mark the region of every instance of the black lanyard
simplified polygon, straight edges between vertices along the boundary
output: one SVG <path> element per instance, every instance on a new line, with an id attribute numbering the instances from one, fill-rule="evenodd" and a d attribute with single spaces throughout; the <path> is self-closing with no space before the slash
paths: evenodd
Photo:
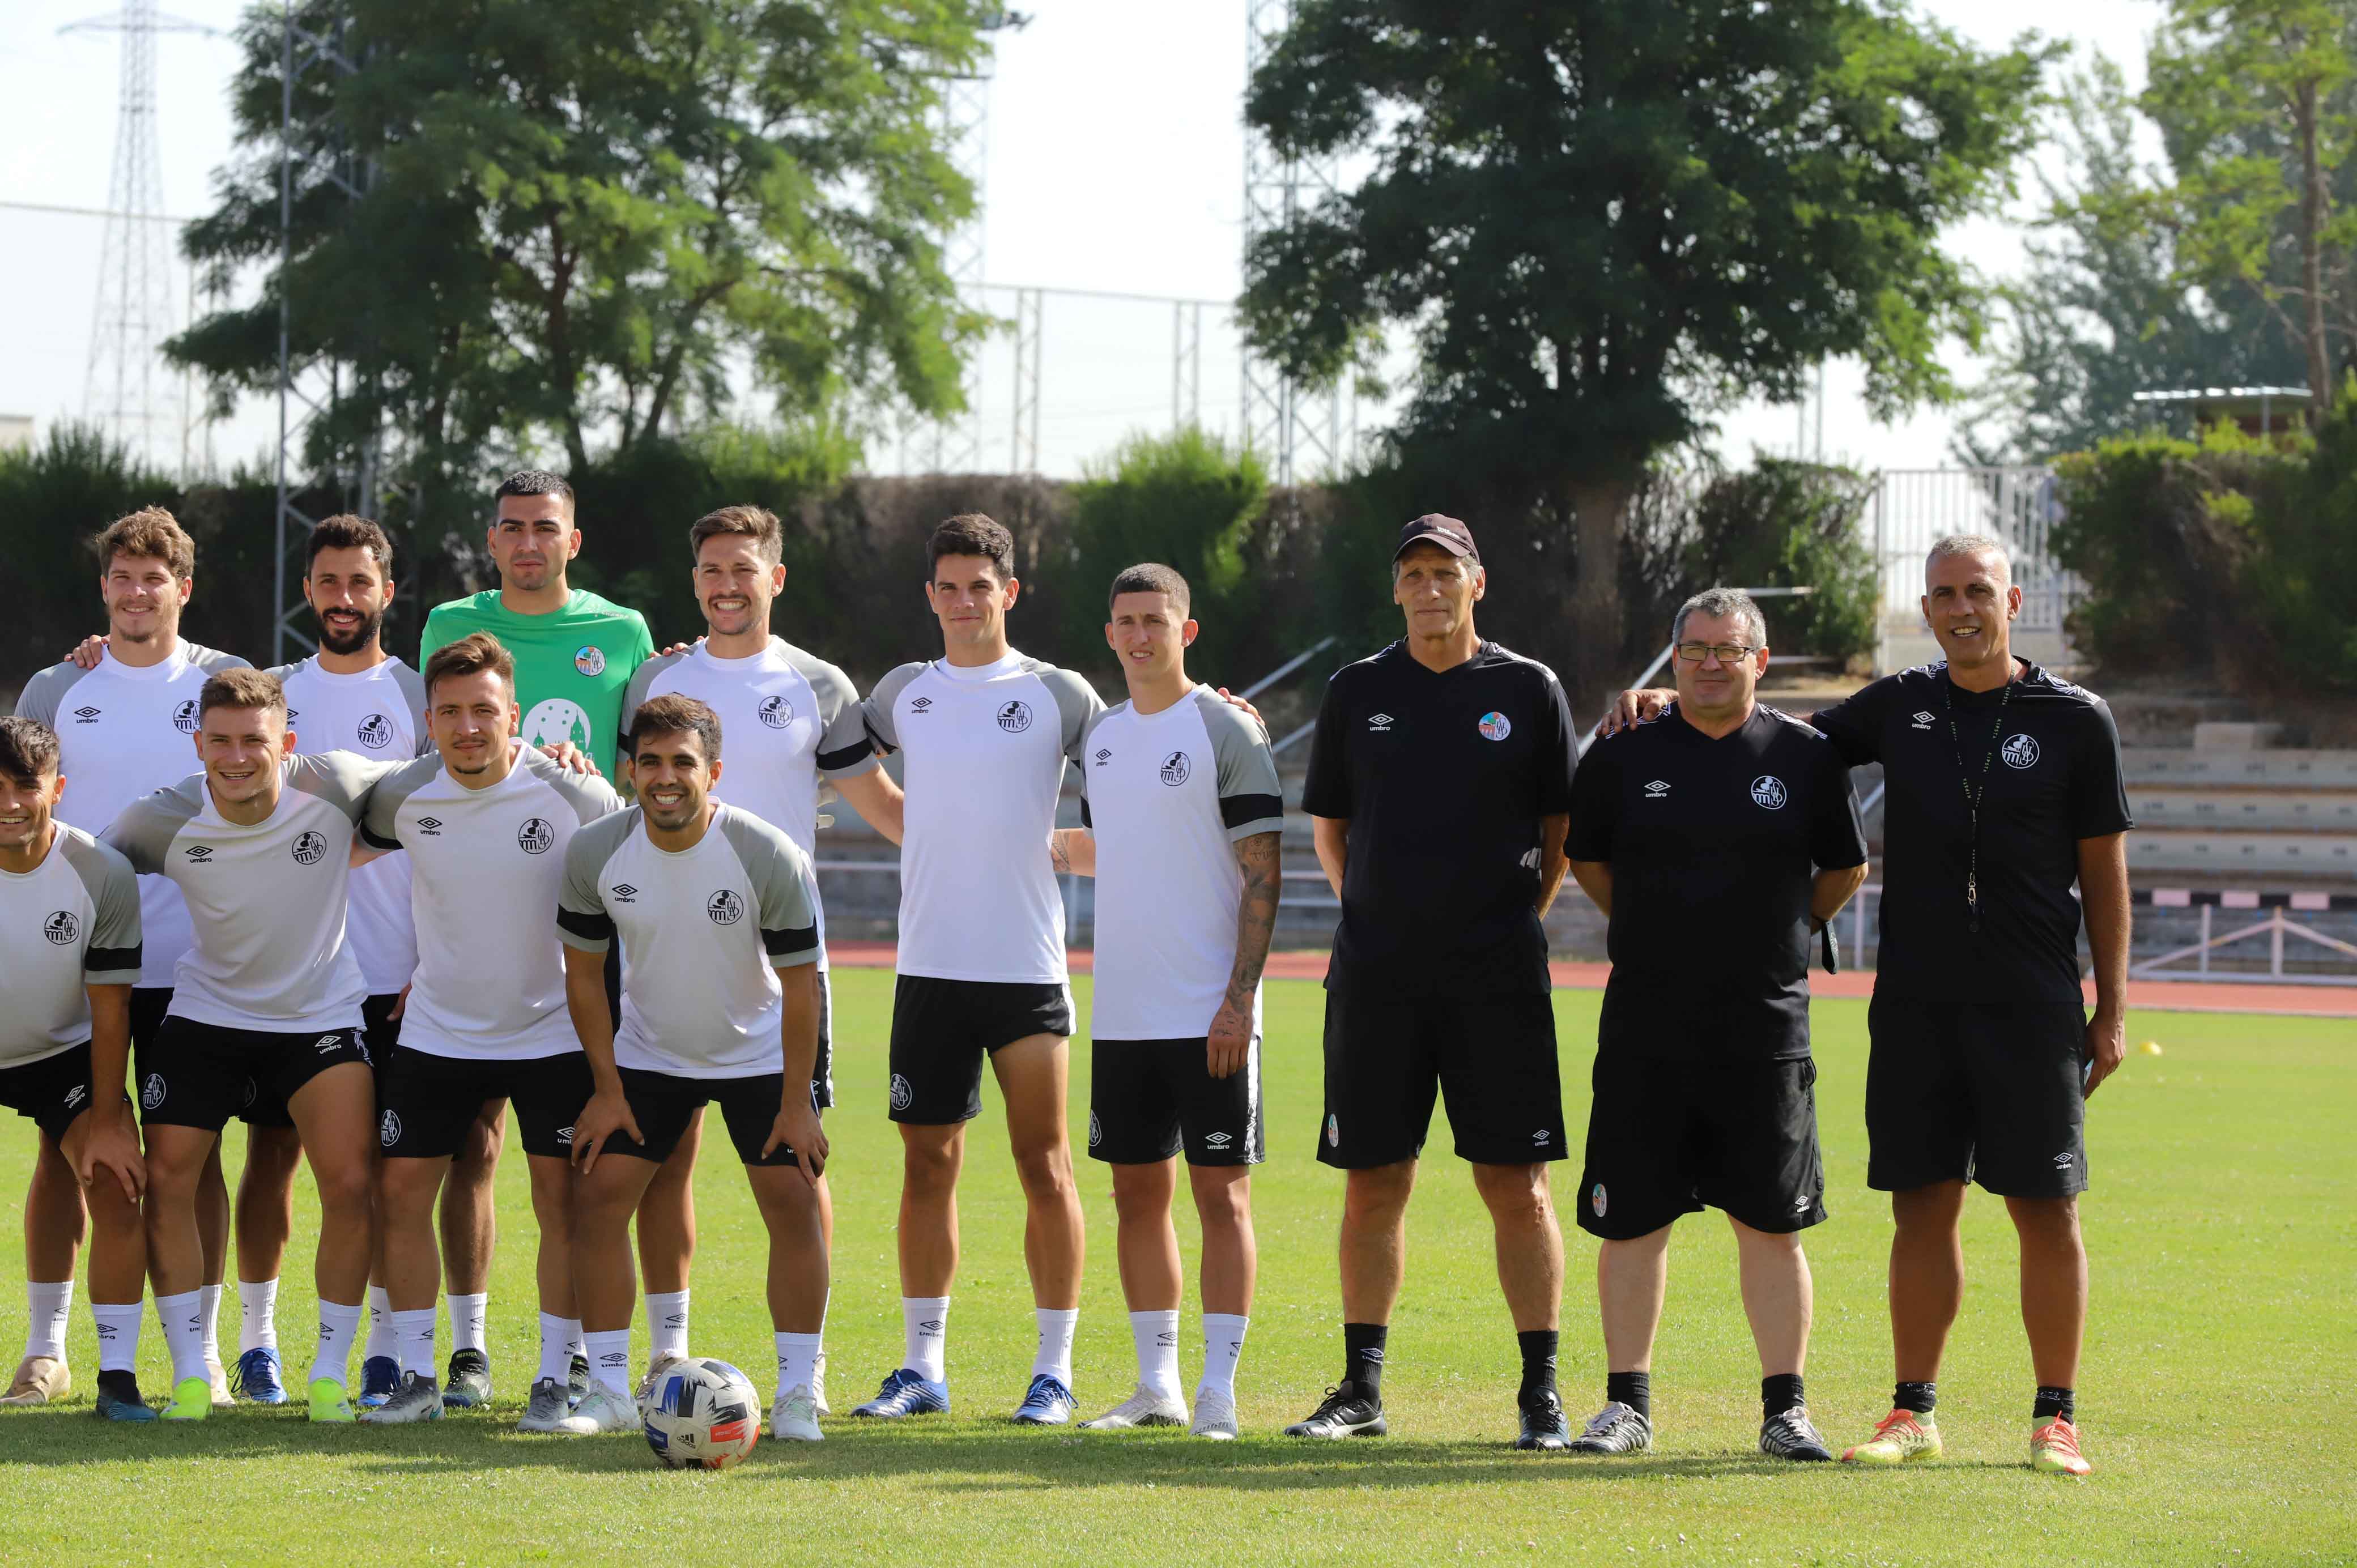
<path id="1" fill-rule="evenodd" d="M 1968 811 L 1969 828 L 1966 897 L 1969 931 L 1977 933 L 1980 929 L 1977 876 L 1978 812 L 1985 796 L 1988 774 L 2000 745 L 2003 715 L 2014 682 L 2008 679 L 2000 700 L 1981 775 L 1976 784 L 1964 759 L 1953 704 L 1953 683 L 1952 679 L 1943 683 L 1943 703 Z"/>

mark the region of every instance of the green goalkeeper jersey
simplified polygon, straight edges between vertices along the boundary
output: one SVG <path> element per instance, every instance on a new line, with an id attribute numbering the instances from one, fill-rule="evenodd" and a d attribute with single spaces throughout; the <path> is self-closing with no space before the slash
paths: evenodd
<path id="1" fill-rule="evenodd" d="M 522 739 L 533 746 L 568 741 L 594 758 L 608 778 L 615 778 L 623 696 L 632 674 L 655 651 L 651 632 L 640 613 L 576 588 L 560 611 L 526 616 L 506 609 L 496 589 L 437 606 L 428 616 L 422 641 L 420 669 L 436 649 L 479 630 L 492 634 L 514 658 Z"/>

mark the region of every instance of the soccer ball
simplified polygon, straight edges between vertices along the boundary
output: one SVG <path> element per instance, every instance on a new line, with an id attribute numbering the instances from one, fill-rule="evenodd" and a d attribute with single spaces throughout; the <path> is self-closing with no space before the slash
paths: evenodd
<path id="1" fill-rule="evenodd" d="M 722 1469 L 743 1460 L 755 1447 L 762 1424 L 762 1406 L 754 1385 L 743 1371 L 725 1362 L 707 1359 L 689 1361 L 668 1369 L 649 1394 L 643 1412 L 643 1429 L 649 1445 L 661 1461 L 669 1467 Z"/>

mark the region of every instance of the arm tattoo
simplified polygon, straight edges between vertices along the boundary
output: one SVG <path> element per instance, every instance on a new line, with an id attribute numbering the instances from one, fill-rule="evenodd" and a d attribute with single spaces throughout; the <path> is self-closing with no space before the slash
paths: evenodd
<path id="1" fill-rule="evenodd" d="M 1225 1001 L 1243 1013 L 1250 1009 L 1253 993 L 1260 983 L 1272 936 L 1282 888 L 1281 833 L 1272 832 L 1254 834 L 1232 845 L 1244 882 L 1238 919 L 1238 940 L 1232 970 Z"/>

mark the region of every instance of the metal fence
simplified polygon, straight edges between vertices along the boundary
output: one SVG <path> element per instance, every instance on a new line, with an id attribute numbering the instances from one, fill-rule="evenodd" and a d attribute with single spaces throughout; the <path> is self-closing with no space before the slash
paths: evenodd
<path id="1" fill-rule="evenodd" d="M 2083 581 L 2059 565 L 2053 552 L 2053 531 L 2063 516 L 2059 483 L 2051 470 L 2042 467 L 1991 467 L 1883 471 L 1869 513 L 1880 573 L 1884 636 L 1913 634 L 1921 628 L 1922 562 L 1933 542 L 1946 535 L 1974 533 L 1997 538 L 2006 544 L 2012 559 L 2013 580 L 2024 596 L 2018 631 L 2061 635 L 2069 611 L 2086 590 Z"/>

